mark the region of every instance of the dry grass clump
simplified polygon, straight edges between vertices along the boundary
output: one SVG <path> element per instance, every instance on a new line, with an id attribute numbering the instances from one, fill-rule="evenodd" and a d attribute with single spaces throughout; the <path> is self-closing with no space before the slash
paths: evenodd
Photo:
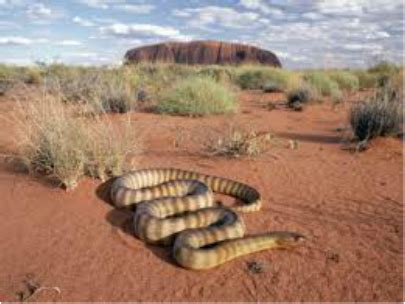
<path id="1" fill-rule="evenodd" d="M 299 81 L 300 76 L 296 73 L 278 68 L 267 67 L 251 66 L 244 66 L 236 69 L 236 83 L 243 89 L 265 89 L 268 91 L 283 91 L 288 89 L 295 85 L 297 81 Z"/>
<path id="2" fill-rule="evenodd" d="M 210 156 L 240 157 L 245 156 L 257 156 L 268 151 L 269 145 L 272 141 L 274 137 L 271 133 L 257 133 L 253 131 L 248 132 L 231 127 L 229 127 L 227 131 L 221 132 L 215 136 L 211 136 L 207 141 L 203 143 L 204 149 Z"/>
<path id="3" fill-rule="evenodd" d="M 401 130 L 403 118 L 403 110 L 402 106 L 403 92 L 393 85 L 390 80 L 377 89 L 375 93 L 371 98 L 364 102 L 354 105 L 351 110 L 349 116 L 351 125 L 355 135 L 360 141 L 366 141 L 379 136 L 388 136 L 397 135 Z"/>
<path id="4" fill-rule="evenodd" d="M 92 107 L 95 112 L 103 113 L 106 112 L 125 113 L 134 108 L 136 103 L 135 88 L 132 81 L 132 76 L 126 68 L 112 69 L 101 69 L 77 67 L 68 67 L 61 65 L 51 65 L 46 73 L 45 84 L 46 89 L 52 93 L 56 93 L 61 92 L 65 102 L 86 103 Z"/>
<path id="5" fill-rule="evenodd" d="M 122 171 L 126 156 L 137 146 L 133 130 L 128 123 L 120 130 L 114 127 L 106 115 L 90 119 L 77 116 L 74 107 L 64 104 L 61 96 L 56 96 L 45 93 L 37 99 L 18 103 L 18 110 L 14 118 L 18 128 L 18 141 L 20 145 L 20 155 L 31 172 L 40 172 L 51 176 L 57 180 L 67 189 L 73 189 L 84 174 L 104 179 L 109 175 L 118 174 Z"/>
<path id="6" fill-rule="evenodd" d="M 233 93 L 228 86 L 222 84 L 216 81 L 212 78 L 208 76 L 197 76 L 199 75 L 181 80 L 163 94 L 159 103 L 156 108 L 159 113 L 164 113 L 178 115 L 199 116 L 213 114 L 218 114 L 231 112 L 235 112 L 238 107 L 238 102 Z"/>
<path id="7" fill-rule="evenodd" d="M 342 93 L 337 82 L 331 79 L 325 72 L 319 71 L 312 71 L 304 73 L 304 79 L 317 93 L 317 95 L 324 96 L 330 96 L 333 101 L 338 101 L 342 99 Z"/>

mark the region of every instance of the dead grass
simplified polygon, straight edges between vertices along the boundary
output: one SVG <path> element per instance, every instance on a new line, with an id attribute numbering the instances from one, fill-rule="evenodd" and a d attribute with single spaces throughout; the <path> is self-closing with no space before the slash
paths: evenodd
<path id="1" fill-rule="evenodd" d="M 225 131 L 217 131 L 217 134 L 209 137 L 203 144 L 203 150 L 207 152 L 211 156 L 222 156 L 236 158 L 245 156 L 252 157 L 260 155 L 268 151 L 271 143 L 274 143 L 274 136 L 270 133 L 259 133 L 252 131 L 248 132 L 231 126 Z"/>
<path id="2" fill-rule="evenodd" d="M 67 189 L 74 189 L 82 176 L 87 175 L 93 176 L 103 180 L 108 176 L 121 173 L 123 169 L 126 158 L 138 145 L 133 128 L 129 119 L 120 128 L 113 125 L 106 113 L 91 118 L 87 118 L 76 114 L 83 110 L 78 106 L 64 104 L 62 94 L 54 95 L 44 92 L 32 100 L 17 101 L 17 113 L 12 117 L 17 126 L 17 138 L 19 145 L 20 156 L 31 172 L 40 172 L 56 179 Z"/>

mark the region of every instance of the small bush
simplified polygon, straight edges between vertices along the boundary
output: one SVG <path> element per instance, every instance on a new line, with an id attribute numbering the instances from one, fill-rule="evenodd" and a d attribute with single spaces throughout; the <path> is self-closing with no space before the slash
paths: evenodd
<path id="1" fill-rule="evenodd" d="M 329 77 L 338 84 L 340 89 L 350 91 L 355 91 L 359 89 L 359 80 L 357 76 L 352 73 L 348 71 L 338 70 L 340 71 L 333 71 L 328 73 Z"/>
<path id="2" fill-rule="evenodd" d="M 290 105 L 296 102 L 303 103 L 307 103 L 313 100 L 314 100 L 314 93 L 312 89 L 308 86 L 301 86 L 303 87 L 296 88 L 291 90 L 287 92 L 287 105 Z"/>
<path id="3" fill-rule="evenodd" d="M 27 84 L 38 85 L 42 84 L 43 80 L 43 78 L 40 70 L 35 68 L 28 68 L 23 76 L 23 81 Z"/>
<path id="4" fill-rule="evenodd" d="M 19 110 L 14 118 L 18 128 L 18 136 L 21 156 L 31 172 L 38 171 L 56 178 L 66 189 L 73 189 L 83 175 L 87 174 L 104 179 L 107 175 L 121 173 L 126 156 L 134 149 L 136 143 L 133 129 L 127 126 L 118 132 L 105 115 L 94 119 L 88 119 L 75 115 L 74 109 L 63 103 L 61 97 L 45 94 L 37 100 L 29 100 L 23 103 L 19 102 Z"/>
<path id="5" fill-rule="evenodd" d="M 238 106 L 235 96 L 228 87 L 217 82 L 210 77 L 199 76 L 195 76 L 187 79 L 180 80 L 175 86 L 164 93 L 157 107 L 157 112 L 172 114 L 197 116 L 211 114 L 217 114 L 237 111 L 236 110 Z"/>
<path id="6" fill-rule="evenodd" d="M 62 66 L 51 66 L 48 71 L 45 85 L 49 92 L 61 92 L 63 97 L 66 102 L 86 103 L 94 108 L 94 113 L 98 112 L 101 113 L 108 112 L 125 113 L 131 110 L 135 106 L 136 98 L 134 87 L 131 81 L 131 76 L 126 69 L 107 70 L 105 69 L 88 69 L 73 67 L 69 68 Z"/>
<path id="7" fill-rule="evenodd" d="M 204 149 L 206 151 L 213 156 L 239 157 L 244 156 L 256 156 L 265 153 L 268 149 L 268 144 L 273 140 L 273 135 L 269 133 L 259 134 L 255 132 L 246 132 L 233 128 L 229 128 L 226 133 L 222 133 L 218 136 L 209 138 L 207 142 L 203 143 Z"/>
<path id="8" fill-rule="evenodd" d="M 266 85 L 272 84 L 273 86 L 277 86 L 278 89 L 283 91 L 290 87 L 297 81 L 298 75 L 292 72 L 276 68 L 266 67 L 242 67 L 237 70 L 238 75 L 237 76 L 236 83 L 243 89 L 264 89 Z"/>
<path id="9" fill-rule="evenodd" d="M 326 73 L 318 71 L 313 71 L 305 73 L 304 77 L 305 81 L 309 84 L 316 90 L 319 95 L 326 96 L 331 96 L 332 98 L 336 98 L 340 96 L 341 96 L 341 91 L 340 91 L 338 83 L 330 78 Z"/>
<path id="10" fill-rule="evenodd" d="M 359 89 L 365 89 L 374 88 L 376 87 L 378 75 L 362 70 L 356 70 L 352 72 L 356 75 L 359 81 Z"/>
<path id="11" fill-rule="evenodd" d="M 402 122 L 402 93 L 393 87 L 389 83 L 386 85 L 378 89 L 374 95 L 370 99 L 365 102 L 360 103 L 353 106 L 350 112 L 350 123 L 355 135 L 361 141 L 365 141 L 380 136 L 386 136 L 395 135 L 401 130 Z"/>
<path id="12" fill-rule="evenodd" d="M 395 64 L 391 62 L 387 61 L 381 61 L 376 64 L 368 69 L 368 72 L 383 75 L 392 75 L 396 74 L 399 70 L 399 67 Z"/>

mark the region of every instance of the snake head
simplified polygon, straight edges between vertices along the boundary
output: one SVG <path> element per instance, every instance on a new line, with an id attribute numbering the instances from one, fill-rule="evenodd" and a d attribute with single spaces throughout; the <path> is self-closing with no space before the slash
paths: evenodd
<path id="1" fill-rule="evenodd" d="M 302 244 L 306 239 L 307 238 L 303 235 L 298 233 L 285 231 L 277 231 L 279 232 L 274 232 L 272 233 L 278 248 L 283 248 L 285 249 L 298 246 Z"/>

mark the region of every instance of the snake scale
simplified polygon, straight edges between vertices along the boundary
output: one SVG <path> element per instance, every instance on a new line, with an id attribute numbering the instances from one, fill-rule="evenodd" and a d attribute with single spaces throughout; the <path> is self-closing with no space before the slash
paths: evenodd
<path id="1" fill-rule="evenodd" d="M 119 177 L 113 181 L 110 192 L 112 203 L 118 207 L 124 207 L 136 204 L 133 223 L 135 233 L 139 238 L 147 243 L 168 245 L 173 244 L 173 257 L 179 265 L 189 269 L 207 269 L 212 268 L 240 256 L 266 249 L 291 247 L 299 244 L 305 238 L 299 233 L 280 231 L 244 237 L 245 225 L 238 213 L 251 212 L 260 210 L 262 202 L 260 193 L 254 188 L 246 184 L 232 180 L 185 170 L 166 168 L 160 169 L 145 169 L 130 172 Z M 243 205 L 230 208 L 217 205 L 214 201 L 213 192 L 225 194 L 241 200 Z"/>

